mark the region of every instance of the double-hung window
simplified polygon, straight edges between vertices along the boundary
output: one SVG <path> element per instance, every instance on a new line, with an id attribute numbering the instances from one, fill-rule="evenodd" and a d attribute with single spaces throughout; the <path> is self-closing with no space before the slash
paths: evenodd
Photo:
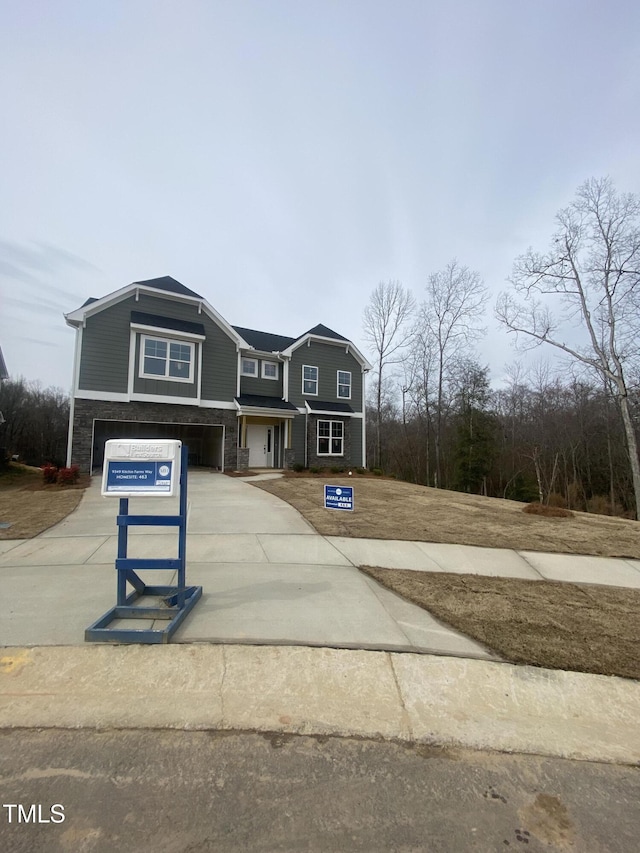
<path id="1" fill-rule="evenodd" d="M 246 376 L 258 377 L 258 360 L 251 358 L 242 357 L 241 362 L 241 375 Z"/>
<path id="2" fill-rule="evenodd" d="M 194 382 L 195 345 L 193 343 L 162 338 L 143 336 L 141 343 L 141 366 L 140 375 L 144 378 L 163 379 L 171 381 Z"/>
<path id="3" fill-rule="evenodd" d="M 351 372 L 337 370 L 337 394 L 338 398 L 347 399 L 351 399 Z"/>
<path id="4" fill-rule="evenodd" d="M 262 378 L 277 380 L 278 378 L 278 363 L 276 362 L 262 361 Z"/>
<path id="5" fill-rule="evenodd" d="M 320 456 L 327 456 L 331 455 L 340 456 L 344 456 L 344 424 L 342 421 L 318 420 L 317 447 L 317 454 Z"/>
<path id="6" fill-rule="evenodd" d="M 302 394 L 309 395 L 317 396 L 318 392 L 318 368 L 314 366 L 303 365 L 303 373 Z"/>

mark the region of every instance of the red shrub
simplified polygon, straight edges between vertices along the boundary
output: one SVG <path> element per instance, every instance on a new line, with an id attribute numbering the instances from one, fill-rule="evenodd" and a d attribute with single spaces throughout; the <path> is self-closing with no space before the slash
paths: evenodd
<path id="1" fill-rule="evenodd" d="M 58 469 L 53 465 L 46 463 L 42 466 L 43 478 L 45 484 L 51 484 L 56 483 L 58 474 Z"/>
<path id="2" fill-rule="evenodd" d="M 59 469 L 57 476 L 57 482 L 61 485 L 73 485 L 78 482 L 79 474 L 79 465 L 72 465 L 71 467 Z"/>

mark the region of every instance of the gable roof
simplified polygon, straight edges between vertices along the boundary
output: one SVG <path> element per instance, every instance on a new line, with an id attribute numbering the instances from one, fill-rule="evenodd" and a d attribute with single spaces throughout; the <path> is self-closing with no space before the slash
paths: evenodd
<path id="1" fill-rule="evenodd" d="M 140 325 L 172 330 L 203 336 L 205 336 L 205 328 L 203 324 L 199 323 L 136 311 L 131 311 L 131 323 Z"/>
<path id="2" fill-rule="evenodd" d="M 8 372 L 5 361 L 3 356 L 1 346 L 0 348 L 0 381 L 8 378 L 9 375 Z"/>
<path id="3" fill-rule="evenodd" d="M 177 301 L 187 300 L 192 303 L 197 303 L 199 312 L 204 311 L 234 342 L 239 347 L 247 346 L 246 342 L 230 324 L 200 295 L 186 287 L 176 280 L 169 276 L 135 282 L 129 284 L 98 299 L 90 298 L 79 308 L 64 315 L 68 325 L 77 328 L 83 326 L 87 318 L 94 315 L 139 291 L 150 293 L 164 291 L 167 299 L 173 299 Z"/>
<path id="4" fill-rule="evenodd" d="M 348 339 L 339 334 L 322 324 L 318 324 L 318 325 L 309 330 L 302 335 L 297 340 L 308 335 L 330 338 L 342 341 L 347 341 Z"/>
<path id="5" fill-rule="evenodd" d="M 295 338 L 249 329 L 234 325 L 233 328 L 249 345 L 257 350 L 265 352 L 280 352 L 292 344 L 295 340 Z"/>
<path id="6" fill-rule="evenodd" d="M 186 287 L 171 276 L 162 276 L 164 277 L 155 278 L 147 280 L 132 282 L 136 285 L 162 290 L 176 294 L 190 296 L 195 298 L 202 299 L 203 297 L 199 294 Z"/>

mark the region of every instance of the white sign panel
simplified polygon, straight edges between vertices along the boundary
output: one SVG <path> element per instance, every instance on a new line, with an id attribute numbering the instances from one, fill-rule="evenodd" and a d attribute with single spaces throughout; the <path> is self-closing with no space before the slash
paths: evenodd
<path id="1" fill-rule="evenodd" d="M 178 440 L 122 439 L 114 439 L 106 441 L 102 483 L 102 495 L 119 497 L 152 496 L 172 497 L 178 494 L 180 478 L 181 450 L 182 443 Z"/>

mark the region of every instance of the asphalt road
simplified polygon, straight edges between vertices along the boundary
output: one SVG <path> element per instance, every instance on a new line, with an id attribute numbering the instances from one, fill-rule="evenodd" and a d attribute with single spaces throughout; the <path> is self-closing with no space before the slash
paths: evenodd
<path id="1" fill-rule="evenodd" d="M 178 731 L 4 730 L 0 734 L 0 849 L 5 853 L 121 853 L 223 853 L 227 851 L 447 851 L 563 851 L 627 853 L 640 847 L 640 768 L 528 756 L 441 749 L 437 747 L 331 737 Z"/>

